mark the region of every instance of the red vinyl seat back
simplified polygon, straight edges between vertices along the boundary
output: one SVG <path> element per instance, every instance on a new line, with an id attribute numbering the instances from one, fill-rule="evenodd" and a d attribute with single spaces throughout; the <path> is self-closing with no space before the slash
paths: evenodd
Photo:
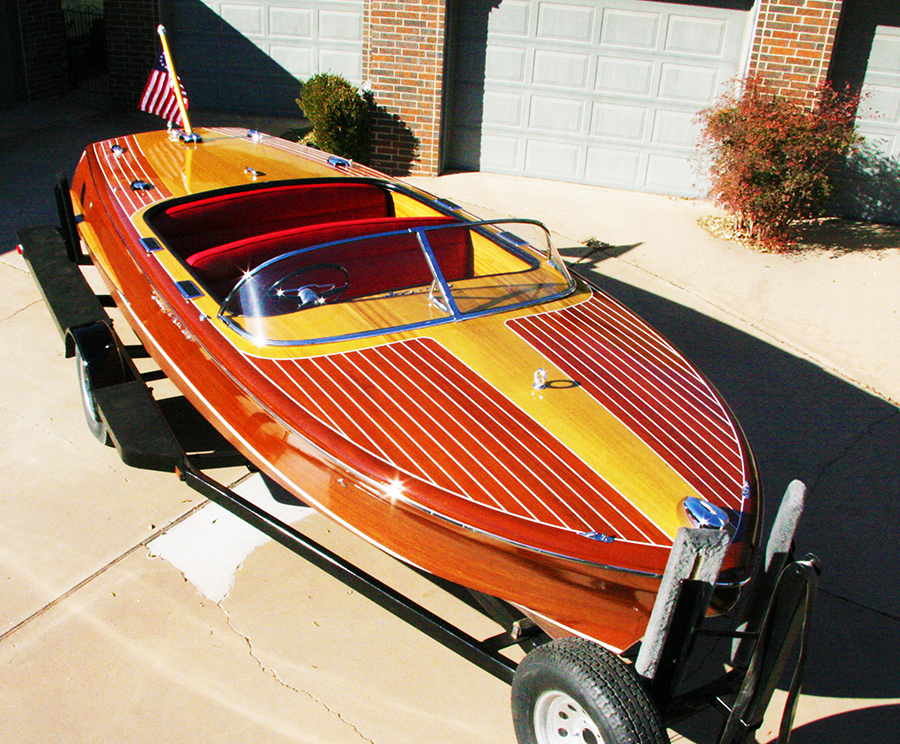
<path id="1" fill-rule="evenodd" d="M 293 251 L 342 240 L 419 227 L 453 224 L 454 220 L 448 217 L 387 218 L 356 220 L 288 229 L 265 235 L 236 241 L 205 250 L 188 257 L 187 262 L 211 291 L 223 298 L 244 274 L 269 260 Z M 345 299 L 423 285 L 432 282 L 432 275 L 414 232 L 401 234 L 367 239 L 360 243 L 355 242 L 335 245 L 311 252 L 304 258 L 310 265 L 332 263 L 343 266 L 350 277 Z M 443 274 L 449 282 L 472 276 L 472 253 L 467 228 L 428 231 L 427 237 Z"/>
<path id="2" fill-rule="evenodd" d="M 374 184 L 362 183 L 324 183 L 287 185 L 225 193 L 204 199 L 174 205 L 149 218 L 151 225 L 173 250 L 184 258 L 217 246 L 294 227 L 361 219 L 393 217 L 393 204 L 390 193 Z"/>

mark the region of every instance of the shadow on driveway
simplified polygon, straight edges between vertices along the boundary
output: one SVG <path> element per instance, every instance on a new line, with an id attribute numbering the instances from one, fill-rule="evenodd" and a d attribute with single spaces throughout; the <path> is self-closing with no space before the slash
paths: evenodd
<path id="1" fill-rule="evenodd" d="M 821 744 L 852 741 L 856 744 L 881 744 L 887 731 L 900 731 L 900 706 L 892 704 L 900 695 L 900 568 L 900 546 L 894 536 L 900 525 L 900 410 L 816 366 L 720 322 L 655 295 L 582 269 L 601 287 L 645 318 L 693 361 L 723 395 L 746 432 L 757 459 L 769 518 L 773 517 L 781 497 L 792 478 L 803 480 L 809 488 L 808 502 L 797 536 L 797 555 L 813 552 L 820 558 L 824 568 L 815 615 L 803 694 L 837 699 L 817 712 L 834 708 L 835 714 L 796 728 L 793 744 Z"/>

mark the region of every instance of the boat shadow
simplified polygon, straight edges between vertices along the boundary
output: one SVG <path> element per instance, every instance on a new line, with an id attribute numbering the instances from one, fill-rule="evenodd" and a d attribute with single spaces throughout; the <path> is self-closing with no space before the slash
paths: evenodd
<path id="1" fill-rule="evenodd" d="M 804 694 L 792 742 L 801 744 L 853 741 L 857 744 L 882 742 L 886 731 L 900 729 L 900 670 L 894 662 L 900 655 L 900 551 L 893 532 L 900 527 L 900 409 L 798 357 L 700 313 L 618 281 L 581 269 L 597 285 L 629 306 L 662 333 L 708 377 L 729 404 L 754 450 L 763 486 L 766 512 L 771 519 L 789 482 L 796 478 L 808 484 L 808 503 L 795 541 L 799 557 L 810 551 L 821 559 L 823 569 L 805 675 Z M 693 739 L 698 721 L 678 725 L 678 731 Z M 694 740 L 707 740 L 708 732 Z"/>

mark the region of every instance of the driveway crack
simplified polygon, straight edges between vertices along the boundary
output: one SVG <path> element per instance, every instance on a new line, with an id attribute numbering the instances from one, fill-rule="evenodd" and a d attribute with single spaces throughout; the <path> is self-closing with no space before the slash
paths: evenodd
<path id="1" fill-rule="evenodd" d="M 838 464 L 850 456 L 865 439 L 870 436 L 875 429 L 900 416 L 900 409 L 896 409 L 872 421 L 839 452 L 839 453 L 829 460 L 823 463 L 809 487 L 809 491 L 812 492 L 829 471 Z"/>
<path id="2" fill-rule="evenodd" d="M 24 306 L 17 309 L 13 312 L 1 318 L 0 317 L 0 322 L 8 321 L 25 312 L 36 305 L 44 303 L 42 299 L 38 299 L 31 302 Z"/>
<path id="3" fill-rule="evenodd" d="M 331 707 L 320 698 L 308 690 L 295 687 L 282 679 L 275 669 L 266 666 L 254 650 L 250 637 L 240 631 L 234 626 L 230 615 L 221 602 L 216 604 L 224 614 L 228 627 L 245 642 L 250 656 L 256 663 L 262 672 L 276 681 L 279 685 L 295 693 L 305 696 L 354 732 L 361 740 L 370 744 L 374 744 L 374 740 L 367 737 L 361 732 L 359 728 L 349 721 L 339 712 Z"/>

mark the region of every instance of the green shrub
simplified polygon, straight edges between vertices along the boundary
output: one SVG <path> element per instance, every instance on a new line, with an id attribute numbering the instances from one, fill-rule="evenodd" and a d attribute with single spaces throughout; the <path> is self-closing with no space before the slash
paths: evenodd
<path id="1" fill-rule="evenodd" d="M 769 248 L 785 248 L 789 243 L 789 229 L 792 222 L 822 215 L 834 190 L 830 171 L 861 139 L 855 130 L 854 118 L 860 97 L 835 91 L 829 85 L 821 86 L 811 107 L 775 94 L 758 78 L 750 77 L 740 82 L 735 91 L 724 96 L 712 107 L 698 114 L 701 127 L 700 148 L 711 185 L 710 196 L 733 215 L 738 230 Z"/>
<path id="2" fill-rule="evenodd" d="M 305 82 L 297 102 L 312 125 L 311 142 L 323 150 L 356 161 L 367 162 L 370 152 L 372 105 L 371 94 L 362 94 L 342 76 L 329 73 L 319 73 Z"/>

